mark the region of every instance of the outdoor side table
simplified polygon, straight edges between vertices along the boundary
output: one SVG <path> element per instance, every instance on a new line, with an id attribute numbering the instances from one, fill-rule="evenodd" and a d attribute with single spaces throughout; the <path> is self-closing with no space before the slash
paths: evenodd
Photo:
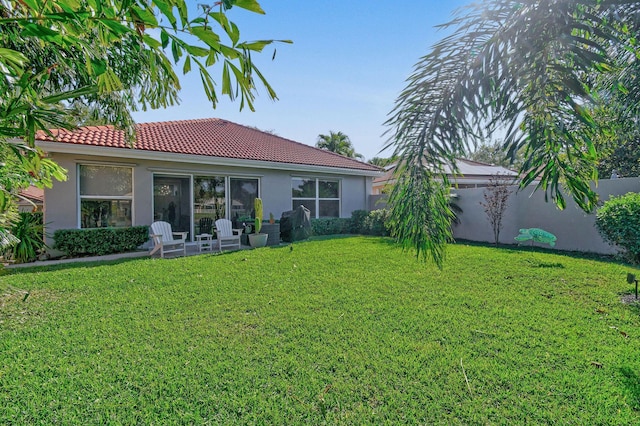
<path id="1" fill-rule="evenodd" d="M 212 251 L 213 249 L 213 236 L 212 234 L 208 234 L 204 233 L 206 234 L 200 234 L 195 236 L 195 237 L 199 252 L 206 251 Z"/>

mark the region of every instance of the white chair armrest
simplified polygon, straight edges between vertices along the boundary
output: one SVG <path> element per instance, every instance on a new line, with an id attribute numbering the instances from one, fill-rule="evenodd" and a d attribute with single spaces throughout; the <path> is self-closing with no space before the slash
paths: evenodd
<path id="1" fill-rule="evenodd" d="M 237 235 L 241 235 L 243 231 L 243 229 L 231 229 L 233 230 L 231 231 Z"/>
<path id="2" fill-rule="evenodd" d="M 176 235 L 182 237 L 179 239 L 186 239 L 188 232 L 172 232 L 173 236 L 175 237 Z"/>

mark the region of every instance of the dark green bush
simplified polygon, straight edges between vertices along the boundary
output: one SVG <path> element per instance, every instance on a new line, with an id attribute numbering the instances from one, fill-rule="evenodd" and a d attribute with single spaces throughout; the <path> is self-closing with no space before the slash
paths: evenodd
<path id="1" fill-rule="evenodd" d="M 640 263 L 640 194 L 636 193 L 629 193 L 623 196 L 613 197 L 605 203 L 602 207 L 598 209 L 596 216 L 596 226 L 603 239 L 610 243 L 615 244 L 623 249 L 629 261 L 636 263 Z"/>
<path id="2" fill-rule="evenodd" d="M 351 228 L 350 232 L 354 234 L 364 234 L 365 226 L 365 221 L 368 215 L 369 215 L 369 211 L 365 210 L 356 210 L 352 212 L 351 221 Z"/>
<path id="3" fill-rule="evenodd" d="M 46 248 L 44 237 L 43 214 L 40 212 L 33 213 L 23 212 L 19 214 L 21 219 L 11 227 L 11 234 L 20 240 L 5 251 L 5 257 L 10 258 L 19 263 L 35 261 L 42 250 Z"/>
<path id="4" fill-rule="evenodd" d="M 390 232 L 386 224 L 389 218 L 389 211 L 385 209 L 380 209 L 369 212 L 364 210 L 357 210 L 353 212 L 351 218 L 332 218 L 312 219 L 311 223 L 313 235 L 357 234 L 373 235 L 378 236 L 389 236 Z"/>
<path id="5" fill-rule="evenodd" d="M 347 218 L 322 218 L 318 219 L 312 219 L 311 222 L 312 234 L 318 236 L 323 235 L 347 234 L 351 233 L 351 219 Z"/>
<path id="6" fill-rule="evenodd" d="M 71 256 L 100 255 L 132 251 L 149 239 L 149 232 L 147 226 L 136 226 L 127 228 L 107 228 L 85 229 L 72 229 L 58 230 L 54 232 L 55 248 L 64 252 Z"/>
<path id="7" fill-rule="evenodd" d="M 389 210 L 383 209 L 375 210 L 370 212 L 364 221 L 363 233 L 371 235 L 380 236 L 389 236 L 390 234 L 387 224 L 390 215 Z"/>

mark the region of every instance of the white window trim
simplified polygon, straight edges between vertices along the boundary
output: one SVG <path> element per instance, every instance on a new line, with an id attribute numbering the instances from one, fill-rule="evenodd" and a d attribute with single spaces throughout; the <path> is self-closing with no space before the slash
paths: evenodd
<path id="1" fill-rule="evenodd" d="M 76 164 L 76 184 L 77 204 L 76 208 L 77 216 L 77 229 L 97 229 L 95 228 L 82 228 L 82 200 L 127 200 L 131 201 L 131 227 L 136 226 L 135 217 L 135 170 L 134 165 L 128 164 L 129 165 L 120 164 L 116 165 L 113 163 L 101 163 L 88 161 L 84 161 Z M 131 170 L 131 196 L 108 196 L 82 195 L 80 190 L 81 168 L 83 166 L 99 166 L 112 167 L 127 168 Z"/>
<path id="2" fill-rule="evenodd" d="M 314 203 L 315 209 L 315 215 L 314 219 L 320 218 L 320 201 L 338 201 L 339 205 L 338 210 L 338 217 L 342 217 L 341 213 L 342 211 L 342 180 L 338 178 L 322 177 L 296 176 L 292 174 L 291 179 L 315 180 L 315 197 L 294 197 L 291 193 L 291 203 L 292 209 L 294 201 L 310 201 Z M 338 182 L 338 198 L 320 198 L 319 183 L 321 181 Z"/>

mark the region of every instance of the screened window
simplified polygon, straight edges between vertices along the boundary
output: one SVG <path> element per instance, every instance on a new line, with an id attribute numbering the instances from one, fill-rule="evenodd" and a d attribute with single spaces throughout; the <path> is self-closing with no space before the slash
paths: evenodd
<path id="1" fill-rule="evenodd" d="M 81 228 L 118 227 L 132 226 L 133 184 L 132 167 L 93 165 L 79 165 L 80 222 Z"/>
<path id="2" fill-rule="evenodd" d="M 304 178 L 294 177 L 292 180 L 292 206 L 294 209 L 302 205 L 311 211 L 311 218 L 340 217 L 340 184 L 339 180 L 334 180 L 310 178 Z"/>

